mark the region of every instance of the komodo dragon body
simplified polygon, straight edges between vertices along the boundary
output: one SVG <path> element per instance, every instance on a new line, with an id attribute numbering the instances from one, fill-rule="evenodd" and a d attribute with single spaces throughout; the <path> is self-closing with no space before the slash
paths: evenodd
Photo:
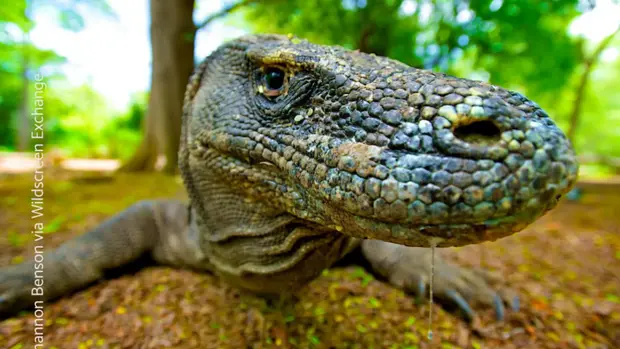
<path id="1" fill-rule="evenodd" d="M 91 231 L 64 244 L 46 255 L 44 296 L 32 297 L 33 261 L 0 269 L 0 312 L 10 315 L 40 299 L 53 299 L 75 291 L 101 278 L 106 270 L 121 267 L 148 253 L 158 263 L 213 272 L 236 286 L 264 295 L 293 293 L 351 251 L 362 254 L 373 270 L 397 287 L 423 295 L 428 285 L 429 246 L 450 247 L 495 240 L 519 231 L 553 207 L 576 181 L 578 165 L 568 140 L 543 110 L 520 94 L 485 83 L 412 68 L 395 60 L 275 35 L 251 35 L 229 42 L 212 53 L 196 70 L 189 83 L 185 98 L 179 164 L 191 204 L 173 201 L 145 201 L 128 208 Z M 503 304 L 481 275 L 439 259 L 436 263 L 435 294 L 453 300 L 471 315 L 470 303 L 494 305 L 501 315 Z"/>

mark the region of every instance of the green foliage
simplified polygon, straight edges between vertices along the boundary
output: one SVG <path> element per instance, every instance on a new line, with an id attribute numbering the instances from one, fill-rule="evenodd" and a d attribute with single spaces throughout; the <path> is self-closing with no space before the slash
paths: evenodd
<path id="1" fill-rule="evenodd" d="M 2 35 L 10 35 L 6 30 L 7 26 L 14 25 L 23 31 L 28 31 L 32 28 L 33 24 L 31 20 L 26 16 L 26 0 L 17 0 L 15 1 L 11 1 L 0 6 L 0 30 L 2 33 Z"/>
<path id="2" fill-rule="evenodd" d="M 580 42 L 572 39 L 568 36 L 568 26 L 577 15 L 577 1 L 505 0 L 499 9 L 492 6 L 499 1 L 472 1 L 471 6 L 476 15 L 463 29 L 476 49 L 468 47 L 466 51 L 475 51 L 476 66 L 490 73 L 491 81 L 500 85 L 521 88 L 536 96 L 555 93 L 563 87 L 570 77 L 580 58 Z"/>
<path id="3" fill-rule="evenodd" d="M 107 124 L 103 131 L 103 133 L 107 141 L 107 157 L 126 159 L 130 157 L 135 149 L 138 145 L 141 139 L 141 125 L 145 117 L 148 100 L 148 93 L 141 93 L 133 96 L 131 104 L 126 112 L 116 117 L 113 122 Z"/>
<path id="4" fill-rule="evenodd" d="M 47 114 L 57 116 L 49 119 L 46 125 L 47 135 L 51 145 L 64 149 L 69 156 L 81 157 L 110 158 L 126 158 L 130 156 L 140 140 L 140 126 L 146 110 L 147 94 L 145 93 L 135 95 L 129 108 L 125 113 L 119 113 L 110 109 L 106 100 L 91 87 L 87 85 L 76 87 L 64 87 L 58 86 L 50 92 L 46 98 Z"/>
<path id="5" fill-rule="evenodd" d="M 145 110 L 146 94 L 136 96 L 128 112 L 120 115 L 108 108 L 108 104 L 99 93 L 89 86 L 69 87 L 63 75 L 56 72 L 65 59 L 51 50 L 43 50 L 35 46 L 26 39 L 26 33 L 34 26 L 26 14 L 26 1 L 17 1 L 8 6 L 3 6 L 0 12 L 0 28 L 13 28 L 0 35 L 0 148 L 7 150 L 15 149 L 17 121 L 25 92 L 31 99 L 33 82 L 32 72 L 46 70 L 45 81 L 54 88 L 44 90 L 46 122 L 46 139 L 50 144 L 64 149 L 70 156 L 93 157 L 127 157 L 139 140 L 139 128 Z M 58 14 L 61 25 L 67 29 L 78 30 L 83 27 L 83 19 L 77 9 L 76 3 L 59 2 L 54 9 Z M 112 14 L 104 1 L 94 0 L 82 0 L 77 3 L 97 8 L 104 14 Z M 39 10 L 54 5 L 52 2 L 41 3 Z"/>
<path id="6" fill-rule="evenodd" d="M 58 14 L 59 22 L 64 28 L 76 31 L 83 28 L 84 20 L 79 11 L 87 7 L 92 8 L 104 15 L 115 16 L 104 0 L 92 0 L 31 2 L 26 0 L 19 0 L 3 5 L 0 9 L 0 86 L 0 148 L 7 150 L 15 149 L 18 119 L 21 115 L 20 111 L 25 107 L 30 109 L 34 72 L 45 70 L 45 77 L 48 82 L 52 80 L 61 81 L 58 69 L 66 60 L 53 51 L 40 49 L 29 41 L 28 33 L 35 26 L 30 17 L 30 12 L 38 10 L 53 10 Z M 74 116 L 87 106 L 77 107 L 84 101 L 88 102 L 100 98 L 94 90 L 77 89 L 76 96 L 85 97 L 85 100 L 65 100 L 65 97 L 71 99 L 74 95 L 59 95 L 56 89 L 51 95 L 45 90 L 47 123 L 51 126 L 51 143 L 61 140 L 73 140 L 68 144 L 90 145 L 92 141 L 85 141 L 87 134 L 77 134 L 70 137 L 68 132 L 76 127 L 76 122 L 71 123 L 70 120 L 79 120 Z M 81 114 L 82 120 L 96 120 L 83 117 L 88 114 Z M 72 125 L 64 130 L 64 125 Z"/>
<path id="7" fill-rule="evenodd" d="M 66 86 L 60 81 L 48 83 L 55 85 L 54 89 L 49 89 L 46 95 L 46 114 L 55 116 L 46 118 L 46 136 L 49 144 L 57 146 L 62 145 L 73 156 L 102 156 L 101 141 L 101 132 L 111 117 L 105 101 L 100 95 L 89 86 L 85 85 L 76 88 Z"/>
<path id="8" fill-rule="evenodd" d="M 49 50 L 42 50 L 29 43 L 24 43 L 7 40 L 5 41 L 0 41 L 0 147 L 11 149 L 15 144 L 16 123 L 24 92 L 24 84 L 27 83 L 29 90 L 26 92 L 31 96 L 33 82 L 24 80 L 24 73 L 28 74 L 29 79 L 32 79 L 32 72 L 40 70 L 44 66 L 50 73 L 46 75 L 53 77 L 56 74 L 52 68 L 64 62 L 64 58 Z M 23 72 L 26 66 L 28 70 L 28 73 Z"/>
<path id="9" fill-rule="evenodd" d="M 581 116 L 574 144 L 578 152 L 585 153 L 603 154 L 614 157 L 620 157 L 620 102 L 618 84 L 620 80 L 620 58 L 610 62 L 600 62 L 592 73 L 591 80 L 587 86 L 583 105 L 581 111 Z M 549 110 L 560 109 L 556 115 L 561 115 L 560 126 L 567 130 L 569 112 L 567 106 L 559 109 L 557 103 L 549 103 Z M 573 87 L 563 100 L 571 102 L 575 99 L 574 89 L 577 84 L 577 75 L 570 86 Z M 609 49 L 620 53 L 620 35 Z M 572 107 L 571 103 L 567 104 Z"/>

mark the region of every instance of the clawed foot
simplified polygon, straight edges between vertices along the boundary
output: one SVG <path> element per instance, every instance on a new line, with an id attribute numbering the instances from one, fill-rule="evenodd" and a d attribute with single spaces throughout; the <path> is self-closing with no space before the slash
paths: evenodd
<path id="1" fill-rule="evenodd" d="M 494 290 L 490 285 L 491 278 L 486 271 L 464 268 L 447 262 L 442 258 L 436 258 L 435 271 L 433 287 L 433 295 L 440 301 L 453 303 L 462 311 L 468 320 L 472 320 L 476 314 L 472 307 L 482 306 L 493 307 L 498 321 L 504 320 L 506 305 L 513 311 L 518 311 L 520 306 L 519 298 L 511 289 L 504 289 Z M 428 268 L 416 268 L 409 271 L 406 276 L 416 283 L 416 288 L 406 290 L 414 292 L 419 299 L 425 299 L 430 293 L 428 289 L 430 284 Z"/>
<path id="2" fill-rule="evenodd" d="M 474 308 L 482 306 L 493 307 L 498 320 L 504 320 L 506 306 L 515 311 L 519 311 L 519 299 L 515 292 L 509 289 L 495 290 L 489 285 L 495 281 L 487 271 L 465 268 L 445 261 L 437 251 L 435 258 L 433 290 L 434 299 L 457 306 L 469 321 L 475 317 Z M 374 270 L 386 278 L 391 284 L 414 294 L 419 300 L 427 299 L 430 293 L 431 249 L 409 247 L 373 240 L 367 240 L 362 243 L 362 251 L 371 264 Z"/>

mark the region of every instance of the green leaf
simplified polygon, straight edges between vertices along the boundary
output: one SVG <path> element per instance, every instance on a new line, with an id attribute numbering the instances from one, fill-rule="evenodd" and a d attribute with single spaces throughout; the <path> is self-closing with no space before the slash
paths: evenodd
<path id="1" fill-rule="evenodd" d="M 57 231 L 66 220 L 66 217 L 65 217 L 61 215 L 57 216 L 51 221 L 45 225 L 43 231 L 46 233 L 53 233 Z"/>
<path id="2" fill-rule="evenodd" d="M 611 302 L 620 304 L 620 298 L 619 296 L 614 294 L 609 293 L 605 295 L 605 298 L 606 300 Z"/>
<path id="3" fill-rule="evenodd" d="M 319 345 L 321 342 L 319 338 L 315 335 L 311 335 L 313 336 L 310 336 L 309 340 L 311 344 L 315 345 Z"/>
<path id="4" fill-rule="evenodd" d="M 382 304 L 381 303 L 379 300 L 373 297 L 372 296 L 369 300 L 369 304 L 370 304 L 372 308 L 377 308 L 381 307 Z"/>

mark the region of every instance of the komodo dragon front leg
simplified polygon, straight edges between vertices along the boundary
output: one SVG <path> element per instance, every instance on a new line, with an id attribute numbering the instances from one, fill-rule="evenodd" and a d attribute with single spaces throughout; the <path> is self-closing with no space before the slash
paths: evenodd
<path id="1" fill-rule="evenodd" d="M 45 301 L 69 294 L 86 286 L 102 278 L 105 272 L 128 265 L 140 257 L 149 254 L 159 263 L 173 265 L 206 265 L 197 260 L 204 258 L 196 251 L 196 246 L 188 237 L 187 205 L 177 201 L 144 201 L 137 203 L 106 221 L 91 231 L 66 242 L 58 248 L 44 255 L 43 268 L 44 281 L 42 295 L 34 281 L 35 275 L 35 262 L 31 261 L 0 269 L 0 316 L 6 316 L 28 307 L 32 307 L 35 301 Z"/>

